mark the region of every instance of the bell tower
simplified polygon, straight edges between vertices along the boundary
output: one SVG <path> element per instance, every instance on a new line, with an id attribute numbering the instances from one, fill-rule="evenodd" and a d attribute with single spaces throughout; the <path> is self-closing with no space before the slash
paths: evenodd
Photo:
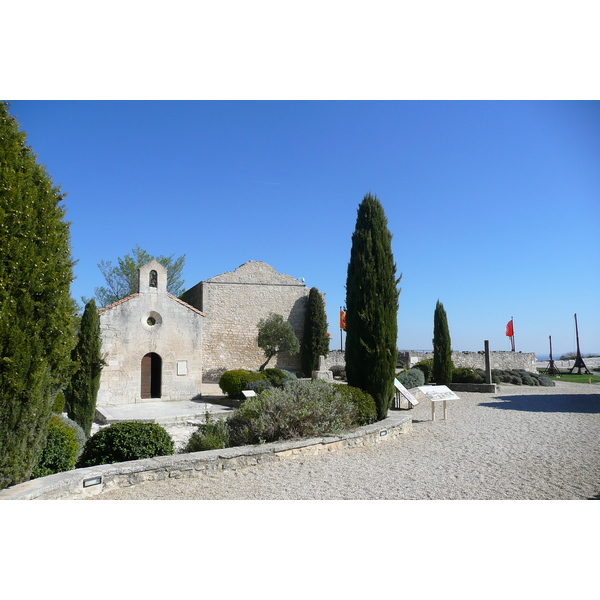
<path id="1" fill-rule="evenodd" d="M 138 292 L 141 294 L 148 293 L 153 294 L 162 293 L 166 293 L 167 289 L 167 269 L 156 260 L 152 260 L 138 269 Z"/>

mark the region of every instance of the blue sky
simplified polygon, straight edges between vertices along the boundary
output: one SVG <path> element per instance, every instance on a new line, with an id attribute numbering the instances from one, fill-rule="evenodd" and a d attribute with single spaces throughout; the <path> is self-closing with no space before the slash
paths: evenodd
<path id="1" fill-rule="evenodd" d="M 186 254 L 185 287 L 259 259 L 325 293 L 332 348 L 339 348 L 338 309 L 344 304 L 346 273 L 358 205 L 367 191 L 379 197 L 388 218 L 397 270 L 402 274 L 399 317 L 399 349 L 430 349 L 436 300 L 445 304 L 454 350 L 480 350 L 487 338 L 493 350 L 510 350 L 504 326 L 514 316 L 516 350 L 546 354 L 551 334 L 555 356 L 575 349 L 574 314 L 578 315 L 582 352 L 600 352 L 599 280 L 596 267 L 600 256 L 600 102 L 497 101 L 12 101 L 10 111 L 28 134 L 28 141 L 56 183 L 66 192 L 76 276 L 72 289 L 74 297 L 89 296 L 104 282 L 97 263 L 127 255 L 137 243 L 153 255 Z"/>

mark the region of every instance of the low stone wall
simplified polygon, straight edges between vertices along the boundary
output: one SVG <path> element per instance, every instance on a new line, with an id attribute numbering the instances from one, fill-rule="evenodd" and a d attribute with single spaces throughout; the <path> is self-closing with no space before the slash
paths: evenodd
<path id="1" fill-rule="evenodd" d="M 526 353 L 506 351 L 490 351 L 491 368 L 503 370 L 520 369 L 537 373 L 535 353 Z M 485 369 L 485 354 L 483 350 L 478 352 L 452 352 L 452 359 L 455 367 L 468 367 Z M 410 367 L 423 360 L 433 358 L 433 352 L 409 351 L 399 351 L 398 360 Z M 329 351 L 325 361 L 325 368 L 340 367 L 345 368 L 345 353 L 340 350 Z"/>
<path id="2" fill-rule="evenodd" d="M 364 426 L 338 436 L 330 436 L 252 446 L 247 446 L 153 458 L 79 469 L 35 479 L 0 491 L 0 500 L 67 499 L 83 499 L 112 489 L 131 486 L 151 481 L 174 479 L 197 478 L 216 471 L 240 469 L 258 464 L 282 460 L 308 454 L 317 454 L 345 448 L 371 445 L 395 438 L 402 434 L 412 431 L 412 416 L 393 413 L 388 418 L 371 425 Z"/>
<path id="3" fill-rule="evenodd" d="M 491 369 L 505 370 L 520 369 L 532 372 L 537 373 L 535 353 L 528 353 L 505 351 L 490 351 Z M 476 352 L 469 351 L 461 352 L 456 351 L 452 352 L 452 360 L 455 367 L 467 367 L 485 369 L 485 353 L 483 350 Z M 433 352 L 399 351 L 399 360 L 405 364 L 410 368 L 420 361 L 433 358 Z"/>

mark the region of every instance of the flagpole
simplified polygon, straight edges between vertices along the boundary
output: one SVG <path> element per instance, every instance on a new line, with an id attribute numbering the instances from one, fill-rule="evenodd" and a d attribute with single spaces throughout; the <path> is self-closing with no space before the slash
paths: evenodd
<path id="1" fill-rule="evenodd" d="M 512 331 L 513 334 L 511 338 L 512 346 L 512 351 L 515 352 L 515 348 L 514 329 L 514 319 L 511 315 Z"/>
<path id="2" fill-rule="evenodd" d="M 343 351 L 343 330 L 341 326 L 341 320 L 342 308 L 340 305 L 339 319 L 340 323 L 340 350 Z"/>

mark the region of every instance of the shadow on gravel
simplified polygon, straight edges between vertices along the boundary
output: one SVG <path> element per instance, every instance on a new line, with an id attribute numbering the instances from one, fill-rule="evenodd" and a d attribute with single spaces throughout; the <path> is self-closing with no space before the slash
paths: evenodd
<path id="1" fill-rule="evenodd" d="M 600 394 L 586 394 L 582 395 L 527 395 L 499 396 L 497 402 L 488 402 L 480 403 L 479 406 L 485 406 L 494 408 L 523 411 L 538 412 L 588 413 L 600 413 Z"/>

